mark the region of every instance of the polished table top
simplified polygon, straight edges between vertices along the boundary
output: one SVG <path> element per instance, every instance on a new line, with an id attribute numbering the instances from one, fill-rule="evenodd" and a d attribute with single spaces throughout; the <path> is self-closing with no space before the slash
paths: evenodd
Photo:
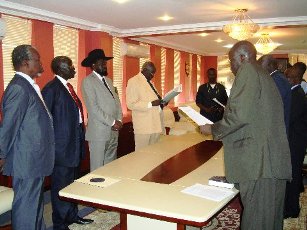
<path id="1" fill-rule="evenodd" d="M 128 213 L 135 213 L 139 215 L 143 213 L 156 215 L 162 217 L 172 218 L 175 220 L 182 220 L 199 226 L 205 223 L 229 202 L 239 192 L 234 188 L 233 196 L 225 198 L 223 201 L 218 202 L 182 193 L 181 190 L 197 183 L 207 185 L 210 177 L 216 175 L 224 175 L 223 148 L 210 147 L 210 141 L 204 142 L 206 137 L 198 133 L 190 133 L 180 136 L 165 136 L 156 144 L 149 146 L 120 158 L 86 175 L 60 191 L 60 196 L 93 204 L 105 206 L 117 210 L 124 210 Z M 171 183 L 161 181 L 160 183 L 152 182 L 147 181 L 153 181 L 148 175 L 155 170 L 160 174 L 170 175 L 169 168 L 184 167 L 184 163 L 178 166 L 175 159 L 182 155 L 189 166 L 189 161 L 186 153 L 181 153 L 197 144 L 202 147 L 197 149 L 198 155 L 191 154 L 191 159 L 194 157 L 198 161 L 204 162 L 194 169 L 190 165 L 191 172 L 187 171 L 179 178 L 173 178 Z M 102 177 L 107 180 L 98 184 L 88 181 L 95 177 Z M 199 154 L 205 154 L 215 149 L 219 151 L 211 157 L 199 157 Z M 172 163 L 168 167 L 167 161 Z M 176 165 L 172 165 L 175 161 Z"/>

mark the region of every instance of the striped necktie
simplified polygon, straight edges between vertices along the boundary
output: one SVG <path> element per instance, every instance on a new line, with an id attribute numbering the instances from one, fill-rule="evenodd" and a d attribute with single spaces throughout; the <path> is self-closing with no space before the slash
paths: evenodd
<path id="1" fill-rule="evenodd" d="M 68 82 L 67 81 L 67 86 L 71 95 L 77 106 L 78 107 L 81 114 L 82 120 L 83 125 L 84 123 L 84 119 L 83 108 L 82 104 L 75 91 L 74 90 L 73 86 Z"/>

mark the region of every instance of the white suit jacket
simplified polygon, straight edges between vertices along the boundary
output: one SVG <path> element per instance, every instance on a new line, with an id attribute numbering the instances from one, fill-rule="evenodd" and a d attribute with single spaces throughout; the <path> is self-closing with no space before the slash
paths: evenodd
<path id="1" fill-rule="evenodd" d="M 162 117 L 161 119 L 162 114 L 159 106 L 154 106 L 148 109 L 148 104 L 153 101 L 158 99 L 157 95 L 155 94 L 153 90 L 148 83 L 146 78 L 141 72 L 135 76 L 128 80 L 126 91 L 126 98 L 127 106 L 132 112 L 132 119 L 134 131 L 135 134 L 145 134 L 162 133 Z"/>

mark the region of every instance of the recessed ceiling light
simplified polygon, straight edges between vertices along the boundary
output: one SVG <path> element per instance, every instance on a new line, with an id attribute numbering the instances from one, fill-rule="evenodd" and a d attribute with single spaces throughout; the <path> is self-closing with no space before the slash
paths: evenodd
<path id="1" fill-rule="evenodd" d="M 164 21 L 168 21 L 174 18 L 166 14 L 165 15 L 158 18 L 159 19 Z"/>
<path id="2" fill-rule="evenodd" d="M 197 35 L 204 37 L 205 37 L 209 35 L 208 33 L 201 33 Z"/>
<path id="3" fill-rule="evenodd" d="M 121 4 L 125 3 L 131 0 L 113 0 L 113 1 L 118 3 Z"/>
<path id="4" fill-rule="evenodd" d="M 219 43 L 223 42 L 225 40 L 223 40 L 219 38 L 215 40 L 213 40 Z"/>
<path id="5" fill-rule="evenodd" d="M 222 47 L 228 48 L 229 48 L 229 49 L 233 47 L 233 44 L 228 44 Z"/>

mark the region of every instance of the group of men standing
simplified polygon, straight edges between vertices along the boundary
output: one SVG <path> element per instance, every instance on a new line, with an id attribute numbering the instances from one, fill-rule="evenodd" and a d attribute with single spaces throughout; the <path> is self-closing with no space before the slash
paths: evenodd
<path id="1" fill-rule="evenodd" d="M 79 217 L 77 205 L 59 199 L 58 192 L 78 177 L 80 162 L 85 153 L 85 140 L 89 142 L 90 156 L 90 167 L 92 171 L 116 158 L 118 132 L 123 125 L 120 101 L 111 80 L 107 76 L 107 61 L 113 57 L 107 57 L 102 49 L 95 49 L 81 62 L 82 66 L 91 68 L 92 72 L 82 81 L 82 93 L 88 113 L 88 120 L 86 133 L 84 124 L 85 118 L 82 103 L 68 80 L 73 78 L 76 72 L 71 59 L 65 56 L 59 56 L 52 59 L 51 67 L 55 77 L 43 88 L 42 93 L 34 80 L 43 72 L 40 56 L 36 49 L 29 45 L 22 45 L 15 48 L 12 53 L 12 61 L 16 74 L 5 91 L 2 103 L 2 119 L 0 129 L 0 166 L 5 174 L 13 177 L 14 196 L 12 214 L 13 229 L 45 229 L 43 218 L 43 189 L 44 177 L 51 175 L 51 197 L 53 212 L 52 216 L 54 229 L 67 229 L 71 223 L 87 224 L 93 221 Z M 286 75 L 290 84 L 277 69 L 275 60 L 270 56 L 265 56 L 256 63 L 256 48 L 248 41 L 241 41 L 234 45 L 229 54 L 230 63 L 232 72 L 236 77 L 228 99 L 224 86 L 216 82 L 217 76 L 215 68 L 207 71 L 209 82 L 200 87 L 195 100 L 203 115 L 212 120 L 215 124 L 200 126 L 202 134 L 212 134 L 214 140 L 223 140 L 225 159 L 225 171 L 228 181 L 234 183 L 239 190 L 244 208 L 241 225 L 241 229 L 282 229 L 284 217 L 296 217 L 299 212 L 298 196 L 300 190 L 302 158 L 306 147 L 306 113 L 306 95 L 299 86 L 303 72 L 302 67 L 298 65 L 291 68 Z M 162 110 L 165 105 L 151 81 L 157 70 L 152 62 L 145 62 L 139 74 L 129 79 L 127 86 L 127 107 L 131 110 L 135 136 L 135 146 L 137 150 L 147 145 L 157 142 L 162 131 Z"/>
<path id="2" fill-rule="evenodd" d="M 34 80 L 44 72 L 38 51 L 30 45 L 20 45 L 12 51 L 12 63 L 16 73 L 6 89 L 2 101 L 0 135 L 0 168 L 4 175 L 12 176 L 14 195 L 12 211 L 12 225 L 14 229 L 40 230 L 45 228 L 43 217 L 43 200 L 44 178 L 51 175 L 51 195 L 53 230 L 68 230 L 71 223 L 88 224 L 94 221 L 79 217 L 77 204 L 64 201 L 59 199 L 58 192 L 78 178 L 80 163 L 85 154 L 85 140 L 89 142 L 90 156 L 90 168 L 91 172 L 117 158 L 118 131 L 122 128 L 122 112 L 119 98 L 107 71 L 107 61 L 114 57 L 107 57 L 102 49 L 95 49 L 81 62 L 82 66 L 91 68 L 92 72 L 82 81 L 82 93 L 88 113 L 88 119 L 86 133 L 84 124 L 85 120 L 83 106 L 73 87 L 67 80 L 74 78 L 76 72 L 71 59 L 66 56 L 56 56 L 50 64 L 55 77 L 41 90 Z M 152 84 L 151 86 L 153 96 L 136 99 L 150 105 L 147 110 L 157 115 L 153 119 L 160 124 L 157 129 L 151 131 L 156 135 L 154 140 L 146 138 L 136 138 L 136 146 L 144 146 L 157 141 L 161 130 L 160 111 L 155 109 L 163 103 Z M 145 82 L 151 80 L 156 69 L 152 62 L 146 62 L 142 71 Z M 143 95 L 137 93 L 139 85 L 134 85 L 129 89 L 135 93 L 132 100 L 127 96 L 131 104 L 135 104 L 136 95 Z M 140 126 L 136 120 L 135 129 Z M 146 129 L 145 137 L 150 130 Z M 139 107 L 132 110 L 138 111 Z"/>

